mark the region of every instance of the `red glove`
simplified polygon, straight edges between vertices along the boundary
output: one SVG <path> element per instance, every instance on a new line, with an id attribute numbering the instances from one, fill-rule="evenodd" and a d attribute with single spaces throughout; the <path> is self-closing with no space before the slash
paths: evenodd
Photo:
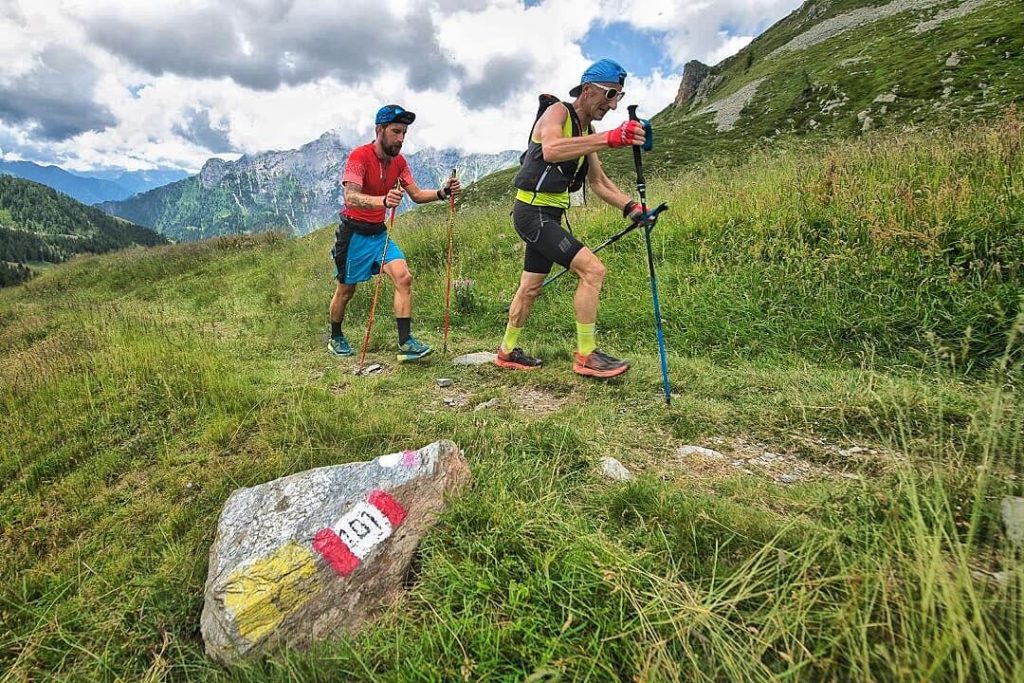
<path id="1" fill-rule="evenodd" d="M 606 133 L 606 141 L 610 148 L 615 148 L 625 146 L 643 144 L 645 136 L 643 124 L 638 121 L 630 120 L 625 122 L 618 127 Z"/>
<path id="2" fill-rule="evenodd" d="M 624 218 L 631 219 L 635 222 L 641 218 L 643 214 L 643 208 L 641 204 L 631 200 L 624 207 L 622 211 Z"/>

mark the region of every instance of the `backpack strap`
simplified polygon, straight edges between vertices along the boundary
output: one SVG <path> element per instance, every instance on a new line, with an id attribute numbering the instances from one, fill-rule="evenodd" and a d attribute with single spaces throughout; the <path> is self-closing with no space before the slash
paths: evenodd
<path id="1" fill-rule="evenodd" d="M 563 102 L 562 103 L 566 108 L 571 119 L 572 133 L 573 138 L 581 135 L 582 127 L 577 113 L 571 103 Z"/>
<path id="2" fill-rule="evenodd" d="M 528 133 L 528 138 L 526 148 L 528 150 L 533 141 L 533 132 L 537 122 L 549 106 L 562 100 L 553 95 L 544 93 L 538 96 L 539 103 L 537 112 L 534 123 L 531 127 Z M 527 150 L 520 155 L 520 164 L 524 163 Z"/>

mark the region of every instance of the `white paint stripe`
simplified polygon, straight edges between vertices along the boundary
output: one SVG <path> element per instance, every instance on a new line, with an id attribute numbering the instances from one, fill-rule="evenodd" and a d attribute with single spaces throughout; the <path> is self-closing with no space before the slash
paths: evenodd
<path id="1" fill-rule="evenodd" d="M 331 527 L 354 554 L 362 561 L 372 549 L 392 535 L 393 529 L 389 519 L 377 508 L 365 502 L 358 502 Z"/>

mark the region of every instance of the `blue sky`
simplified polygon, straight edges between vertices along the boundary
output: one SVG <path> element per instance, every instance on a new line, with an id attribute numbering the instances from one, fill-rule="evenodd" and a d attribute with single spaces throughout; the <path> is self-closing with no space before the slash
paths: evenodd
<path id="1" fill-rule="evenodd" d="M 631 76 L 648 77 L 657 69 L 667 73 L 673 69 L 672 61 L 664 49 L 666 42 L 666 33 L 662 31 L 641 30 L 621 21 L 606 24 L 598 23 L 593 24 L 581 43 L 584 56 L 595 61 L 603 57 L 612 57 L 621 63 Z"/>

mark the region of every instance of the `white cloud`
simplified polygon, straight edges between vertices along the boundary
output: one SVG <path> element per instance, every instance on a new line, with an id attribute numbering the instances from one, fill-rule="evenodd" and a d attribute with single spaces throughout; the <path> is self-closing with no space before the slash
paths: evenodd
<path id="1" fill-rule="evenodd" d="M 8 155 L 55 162 L 71 168 L 176 166 L 196 170 L 212 153 L 199 142 L 246 152 L 295 148 L 332 129 L 353 145 L 371 139 L 373 114 L 382 103 L 398 102 L 419 114 L 407 144 L 409 152 L 427 146 L 490 152 L 521 147 L 536 109 L 536 94 L 549 91 L 565 97 L 588 63 L 580 46 L 589 29 L 607 21 L 628 22 L 638 29 L 664 32 L 665 50 L 676 71 L 629 78 L 626 89 L 643 114 L 652 115 L 674 100 L 683 63 L 696 57 L 712 64 L 742 48 L 759 29 L 799 5 L 799 0 L 551 0 L 527 9 L 520 0 L 226 0 L 220 3 L 203 0 L 0 0 L 0 91 L 11 97 L 26 96 L 15 113 L 0 106 L 0 141 Z M 25 85 L 57 46 L 71 46 L 81 63 L 76 75 L 70 68 L 63 83 L 51 73 L 50 88 L 71 95 L 79 108 L 89 103 L 93 117 L 44 116 L 62 100 L 39 99 L 35 110 Z M 625 118 L 624 106 L 598 125 L 605 130 Z M 628 67 L 629 55 L 613 55 Z"/>
<path id="2" fill-rule="evenodd" d="M 711 64 L 716 64 L 738 52 L 752 41 L 755 36 L 732 36 L 726 38 L 724 42 L 709 55 L 708 62 Z"/>

